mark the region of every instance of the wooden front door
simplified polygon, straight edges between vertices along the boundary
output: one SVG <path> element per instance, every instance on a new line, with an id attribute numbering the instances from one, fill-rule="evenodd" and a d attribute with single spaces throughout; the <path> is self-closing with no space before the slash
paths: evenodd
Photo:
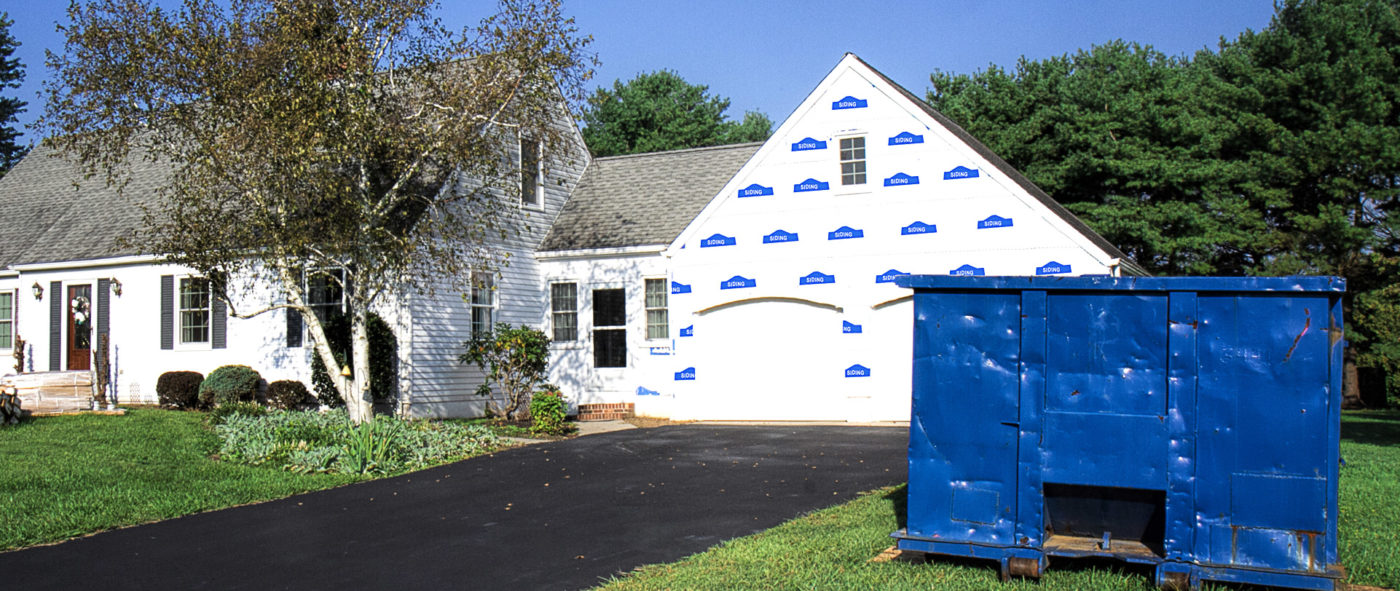
<path id="1" fill-rule="evenodd" d="M 74 285 L 68 287 L 68 354 L 67 370 L 90 370 L 92 326 L 95 309 L 92 300 L 92 285 Z"/>

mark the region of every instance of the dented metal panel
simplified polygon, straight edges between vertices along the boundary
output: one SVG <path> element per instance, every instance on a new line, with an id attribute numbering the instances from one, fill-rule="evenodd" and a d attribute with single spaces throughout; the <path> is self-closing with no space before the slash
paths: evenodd
<path id="1" fill-rule="evenodd" d="M 1343 279 L 1327 277 L 1246 278 L 972 277 L 914 276 L 897 279 L 899 286 L 914 288 L 915 333 L 907 527 L 895 534 L 902 549 L 1000 560 L 1003 573 L 1043 571 L 1049 556 L 1103 556 L 1156 565 L 1158 584 L 1213 580 L 1332 590 L 1337 579 L 1337 488 Z"/>

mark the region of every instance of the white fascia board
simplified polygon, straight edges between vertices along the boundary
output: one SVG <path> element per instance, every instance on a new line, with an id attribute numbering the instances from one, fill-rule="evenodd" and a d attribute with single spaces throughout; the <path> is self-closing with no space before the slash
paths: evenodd
<path id="1" fill-rule="evenodd" d="M 119 266 L 138 264 L 160 264 L 165 262 L 165 257 L 158 255 L 132 255 L 100 259 L 94 259 L 75 261 L 61 261 L 15 265 L 12 268 L 17 272 L 32 272 L 54 270 Z"/>
<path id="2" fill-rule="evenodd" d="M 600 248 L 538 252 L 534 253 L 537 260 L 562 260 L 596 258 L 604 258 L 623 257 L 661 253 L 666 250 L 668 245 L 664 244 L 652 244 L 622 247 Z"/>

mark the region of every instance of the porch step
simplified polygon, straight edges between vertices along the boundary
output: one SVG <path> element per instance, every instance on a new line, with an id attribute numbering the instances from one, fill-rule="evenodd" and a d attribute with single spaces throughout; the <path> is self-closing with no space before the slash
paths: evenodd
<path id="1" fill-rule="evenodd" d="M 594 421 L 621 420 L 635 417 L 634 403 L 596 403 L 594 404 L 580 404 L 577 420 L 581 422 Z"/>
<path id="2" fill-rule="evenodd" d="M 91 372 L 86 370 L 80 371 L 40 372 L 7 376 L 0 378 L 0 385 L 9 386 L 17 393 L 23 410 L 36 415 L 65 413 L 90 409 L 93 389 Z"/>

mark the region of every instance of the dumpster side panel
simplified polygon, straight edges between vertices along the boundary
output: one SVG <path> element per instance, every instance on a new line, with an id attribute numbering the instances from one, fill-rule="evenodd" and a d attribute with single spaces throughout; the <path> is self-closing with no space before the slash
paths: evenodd
<path id="1" fill-rule="evenodd" d="M 915 398 L 910 430 L 910 491 L 907 510 L 909 534 L 916 537 L 986 544 L 1012 544 L 1016 515 L 1016 473 L 1017 469 L 1020 293 L 919 293 L 915 303 L 914 381 L 925 386 Z"/>
<path id="2" fill-rule="evenodd" d="M 1197 300 L 1200 317 L 1199 426 L 1197 479 L 1211 485 L 1197 487 L 1198 550 L 1197 557 L 1211 564 L 1322 571 L 1336 542 L 1329 533 L 1329 476 L 1332 472 L 1328 424 L 1331 407 L 1338 403 L 1329 383 L 1318 377 L 1331 375 L 1331 298 L 1324 294 L 1248 294 L 1204 294 Z"/>

